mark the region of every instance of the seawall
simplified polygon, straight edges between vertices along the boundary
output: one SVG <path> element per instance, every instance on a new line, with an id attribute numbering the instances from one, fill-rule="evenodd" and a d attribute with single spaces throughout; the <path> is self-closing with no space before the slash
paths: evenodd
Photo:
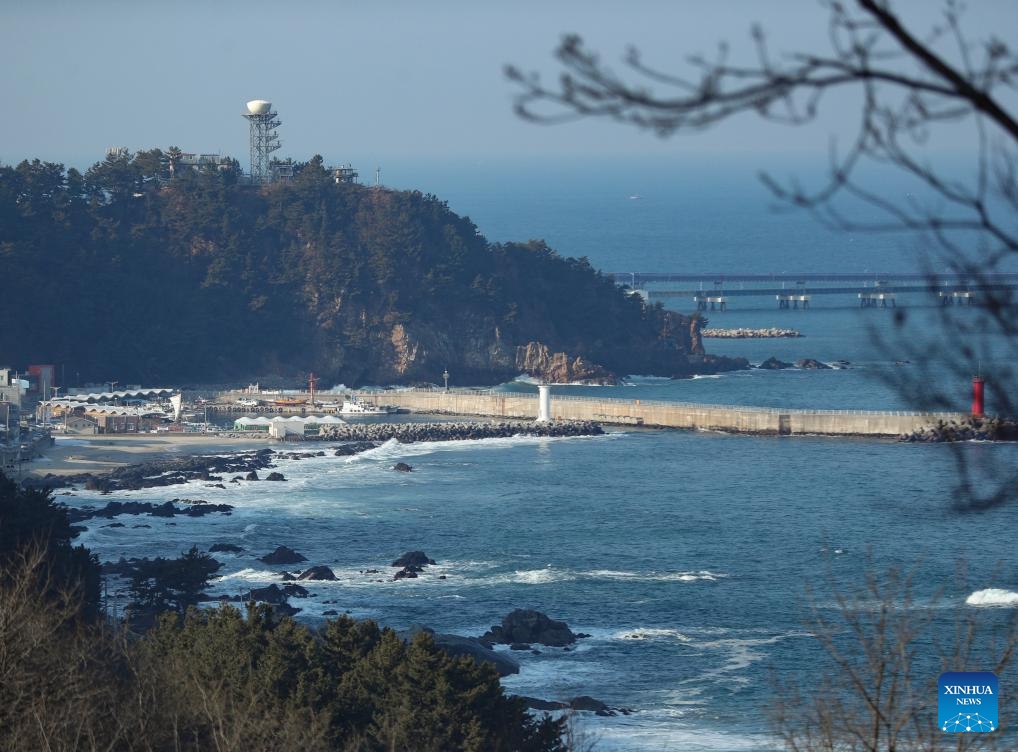
<path id="1" fill-rule="evenodd" d="M 641 400 L 563 396 L 551 394 L 551 415 L 554 420 L 596 421 L 607 424 L 632 425 L 775 435 L 877 436 L 898 437 L 944 421 L 959 420 L 966 416 L 956 413 L 941 413 L 780 409 L 753 407 L 710 405 Z M 365 403 L 390 405 L 420 413 L 468 415 L 507 418 L 535 418 L 538 410 L 538 395 L 468 390 L 404 390 L 406 391 L 361 392 L 356 396 Z"/>

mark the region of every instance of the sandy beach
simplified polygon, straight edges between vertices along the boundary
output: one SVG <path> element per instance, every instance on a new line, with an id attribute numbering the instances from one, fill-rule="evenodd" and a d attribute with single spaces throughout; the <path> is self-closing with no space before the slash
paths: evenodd
<path id="1" fill-rule="evenodd" d="M 266 437 L 256 438 L 230 438 L 216 435 L 194 434 L 112 434 L 91 436 L 55 436 L 55 445 L 42 449 L 42 456 L 24 464 L 24 471 L 28 476 L 69 475 L 88 472 L 97 474 L 111 471 L 119 467 L 155 460 L 191 455 L 236 452 L 270 447 L 278 443 Z"/>

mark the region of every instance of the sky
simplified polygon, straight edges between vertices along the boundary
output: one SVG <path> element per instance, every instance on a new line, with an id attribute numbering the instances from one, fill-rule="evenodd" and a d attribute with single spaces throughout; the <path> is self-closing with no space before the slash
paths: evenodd
<path id="1" fill-rule="evenodd" d="M 750 24 L 760 22 L 777 48 L 807 49 L 825 45 L 826 13 L 818 0 L 512 0 L 296 0 L 284 3 L 259 0 L 179 0 L 0 0 L 0 87 L 5 114 L 0 123 L 0 162 L 8 164 L 35 157 L 83 168 L 102 158 L 108 146 L 127 146 L 130 150 L 177 145 L 185 151 L 221 153 L 237 157 L 247 169 L 248 124 L 241 116 L 249 99 L 269 99 L 280 116 L 281 156 L 303 160 L 318 152 L 330 163 L 354 163 L 364 174 L 401 160 L 449 160 L 651 157 L 682 152 L 705 154 L 822 154 L 828 146 L 829 132 L 851 112 L 851 102 L 831 101 L 824 112 L 830 127 L 795 129 L 765 124 L 749 115 L 705 132 L 666 140 L 610 123 L 589 121 L 550 127 L 523 122 L 512 114 L 513 85 L 502 74 L 506 63 L 554 74 L 553 51 L 563 33 L 578 32 L 609 61 L 617 61 L 631 44 L 663 68 L 678 67 L 691 52 L 712 53 L 724 39 L 736 49 L 748 48 Z M 1018 26 L 1018 3 L 1013 0 L 969 0 L 966 23 L 977 37 L 995 29 L 1014 35 Z M 928 19 L 933 0 L 901 0 L 903 16 Z"/>

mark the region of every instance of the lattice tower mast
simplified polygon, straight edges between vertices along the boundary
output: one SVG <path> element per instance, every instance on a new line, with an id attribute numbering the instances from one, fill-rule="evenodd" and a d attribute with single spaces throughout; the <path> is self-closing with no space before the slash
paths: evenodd
<path id="1" fill-rule="evenodd" d="M 271 102 L 263 100 L 254 100 L 247 103 L 248 112 L 243 115 L 250 122 L 250 175 L 253 182 L 258 183 L 269 183 L 272 177 L 270 168 L 269 155 L 282 147 L 275 129 L 282 125 L 278 118 L 278 113 L 272 111 Z"/>

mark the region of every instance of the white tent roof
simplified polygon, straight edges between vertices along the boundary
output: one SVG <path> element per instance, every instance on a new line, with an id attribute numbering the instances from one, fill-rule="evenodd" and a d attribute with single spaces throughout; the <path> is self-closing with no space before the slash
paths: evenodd
<path id="1" fill-rule="evenodd" d="M 265 426 L 270 425 L 270 420 L 264 416 L 260 416 L 255 418 L 243 417 L 239 418 L 234 421 L 234 425 L 249 425 Z"/>
<path id="2" fill-rule="evenodd" d="M 141 398 L 167 397 L 173 394 L 174 390 L 167 388 L 154 388 L 150 389 L 128 390 L 120 390 L 112 392 L 107 392 L 83 394 L 76 394 L 62 395 L 61 399 L 79 402 L 91 402 L 108 401 L 116 399 Z"/>
<path id="3" fill-rule="evenodd" d="M 309 418 L 309 422 L 321 425 L 332 425 L 345 424 L 347 422 L 333 415 L 324 415 L 322 416 Z"/>

